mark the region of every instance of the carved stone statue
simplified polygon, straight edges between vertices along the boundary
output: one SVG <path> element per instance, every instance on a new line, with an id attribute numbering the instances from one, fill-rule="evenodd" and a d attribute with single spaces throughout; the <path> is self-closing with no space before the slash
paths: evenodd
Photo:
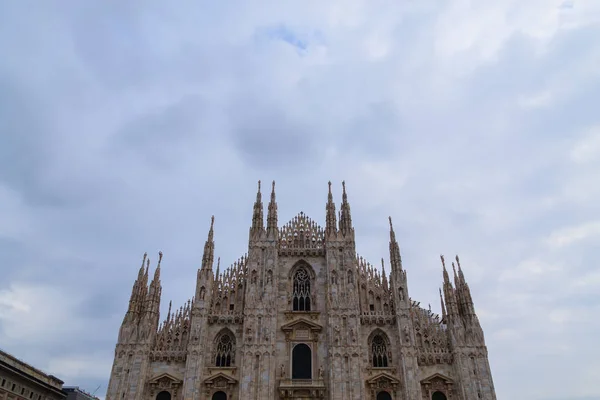
<path id="1" fill-rule="evenodd" d="M 283 364 L 281 364 L 280 369 L 280 375 L 283 379 L 285 376 L 285 368 Z"/>
<path id="2" fill-rule="evenodd" d="M 405 339 L 408 342 L 410 342 L 410 334 L 407 326 L 404 326 L 403 331 Z"/>

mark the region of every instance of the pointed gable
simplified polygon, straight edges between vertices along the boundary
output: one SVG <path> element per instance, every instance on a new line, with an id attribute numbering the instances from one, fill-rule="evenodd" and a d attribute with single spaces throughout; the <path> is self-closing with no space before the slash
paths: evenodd
<path id="1" fill-rule="evenodd" d="M 279 238 L 280 242 L 280 249 L 285 250 L 305 250 L 307 249 L 320 250 L 324 249 L 324 229 L 301 211 L 297 216 L 283 226 L 280 230 Z"/>
<path id="2" fill-rule="evenodd" d="M 232 376 L 226 374 L 222 372 L 219 372 L 212 374 L 207 378 L 204 381 L 205 384 L 217 385 L 215 386 L 219 387 L 223 387 L 227 385 L 228 384 L 235 384 L 239 381 Z"/>
<path id="3" fill-rule="evenodd" d="M 395 377 L 388 372 L 386 371 L 382 371 L 369 378 L 367 381 L 367 384 L 377 386 L 382 386 L 382 384 L 396 385 L 400 383 L 400 381 Z"/>
<path id="4" fill-rule="evenodd" d="M 422 380 L 421 379 L 421 384 L 429 384 L 433 383 L 437 381 L 441 382 L 445 384 L 451 384 L 453 383 L 452 379 L 444 375 L 439 373 L 436 373 L 432 375 Z"/>

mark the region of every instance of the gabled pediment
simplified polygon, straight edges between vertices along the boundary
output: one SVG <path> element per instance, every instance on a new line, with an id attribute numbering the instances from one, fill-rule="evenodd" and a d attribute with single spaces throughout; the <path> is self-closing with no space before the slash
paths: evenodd
<path id="1" fill-rule="evenodd" d="M 322 331 L 322 326 L 314 322 L 302 317 L 294 320 L 281 326 L 281 329 L 285 332 L 289 332 L 300 329 L 304 329 L 309 330 L 314 332 L 318 332 Z"/>
<path id="2" fill-rule="evenodd" d="M 422 380 L 421 381 L 422 384 L 426 384 L 431 383 L 436 380 L 440 380 L 444 381 L 445 384 L 453 383 L 452 379 L 444 375 L 439 373 L 436 373 Z"/>
<path id="3" fill-rule="evenodd" d="M 400 381 L 392 375 L 384 371 L 380 371 L 382 372 L 377 373 L 373 376 L 367 380 L 367 384 L 372 385 L 376 385 L 378 382 L 383 381 L 389 382 L 390 384 L 395 385 L 400 383 Z"/>
<path id="4" fill-rule="evenodd" d="M 180 384 L 183 382 L 183 380 L 171 374 L 167 373 L 163 373 L 153 378 L 148 382 L 151 383 L 157 383 L 162 380 L 167 380 L 173 382 L 171 383 Z"/>
<path id="5" fill-rule="evenodd" d="M 218 372 L 216 373 L 211 375 L 207 378 L 204 381 L 205 384 L 212 384 L 219 381 L 226 381 L 227 384 L 237 384 L 238 381 L 233 377 L 223 373 L 224 372 Z"/>

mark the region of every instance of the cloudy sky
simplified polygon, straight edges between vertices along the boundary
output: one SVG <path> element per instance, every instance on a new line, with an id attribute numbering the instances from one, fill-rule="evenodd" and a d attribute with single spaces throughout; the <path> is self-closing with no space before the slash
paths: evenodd
<path id="1" fill-rule="evenodd" d="M 459 254 L 485 331 L 499 399 L 600 400 L 600 320 L 600 274 L 597 251 L 600 236 L 600 2 L 596 0 L 417 0 L 240 1 L 218 2 L 190 1 L 0 1 L 0 347 L 73 385 L 105 394 L 118 330 L 143 253 L 147 250 L 154 264 L 159 250 L 163 250 L 163 313 L 170 298 L 179 306 L 192 295 L 211 215 L 215 215 L 216 253 L 228 265 L 245 252 L 257 179 L 276 180 L 281 224 L 302 210 L 323 224 L 328 180 L 334 181 L 336 202 L 341 200 L 341 180 L 346 180 L 356 229 L 358 251 L 373 263 L 388 255 L 388 214 L 393 217 L 413 298 L 439 311 L 440 254 Z"/>

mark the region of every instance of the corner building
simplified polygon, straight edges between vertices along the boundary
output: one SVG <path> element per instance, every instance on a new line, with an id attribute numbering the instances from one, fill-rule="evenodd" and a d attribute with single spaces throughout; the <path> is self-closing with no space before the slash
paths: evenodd
<path id="1" fill-rule="evenodd" d="M 423 308 L 410 298 L 406 271 L 403 267 L 399 248 L 390 219 L 389 276 L 382 259 L 382 273 L 357 254 L 349 202 L 344 185 L 340 213 L 336 212 L 330 182 L 324 229 L 302 212 L 285 225 L 279 227 L 274 182 L 264 223 L 260 181 L 249 233 L 248 253 L 225 270 L 215 261 L 212 219 L 197 280 L 195 295 L 177 311 L 170 308 L 165 320 L 159 324 L 161 254 L 149 285 L 149 261 L 145 255 L 133 288 L 128 309 L 120 329 L 106 400 L 263 400 L 274 399 L 389 400 L 492 400 L 496 399 L 484 337 L 458 257 L 452 264 L 453 283 L 442 259 L 441 317 Z"/>

